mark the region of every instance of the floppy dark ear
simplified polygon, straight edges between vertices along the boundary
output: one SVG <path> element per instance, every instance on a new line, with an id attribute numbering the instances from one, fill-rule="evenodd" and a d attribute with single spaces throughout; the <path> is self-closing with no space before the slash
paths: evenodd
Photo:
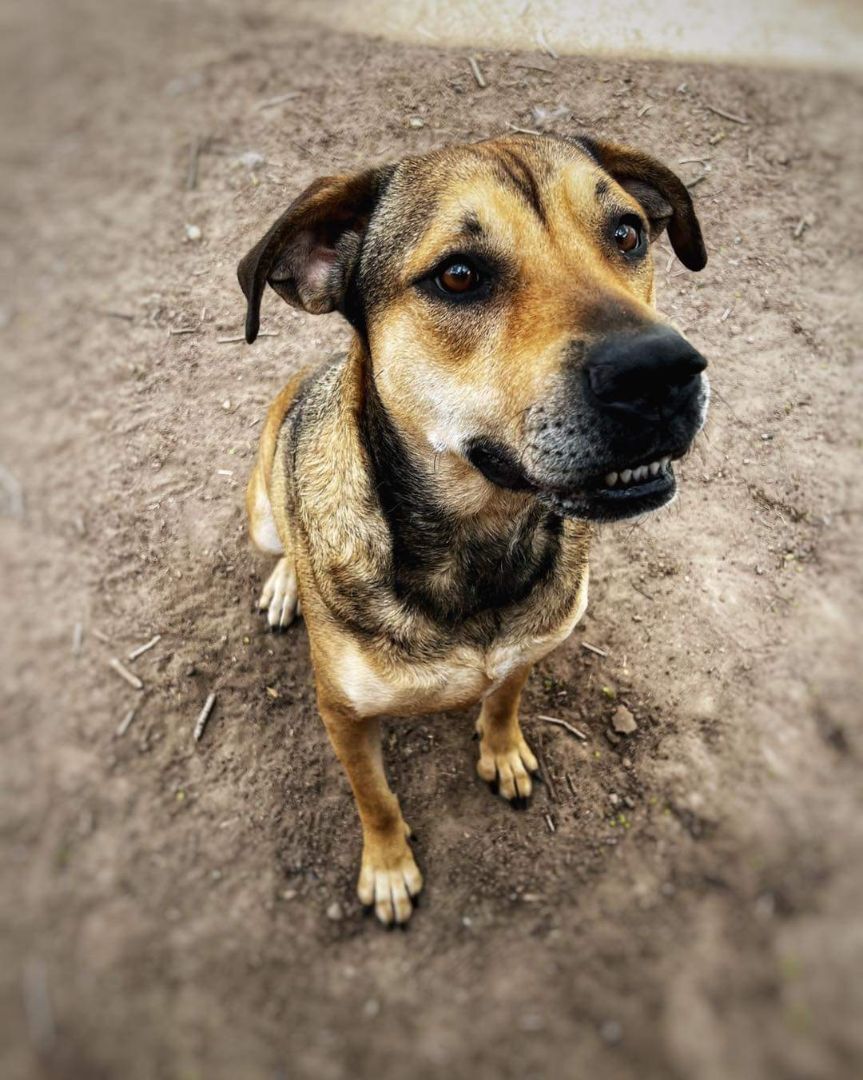
<path id="1" fill-rule="evenodd" d="M 699 224 L 689 192 L 681 180 L 672 171 L 650 156 L 628 147 L 580 136 L 577 141 L 590 156 L 642 205 L 650 223 L 652 240 L 666 228 L 673 249 L 680 261 L 689 269 L 695 271 L 703 269 L 708 259 Z"/>
<path id="2" fill-rule="evenodd" d="M 248 343 L 252 343 L 258 335 L 262 296 L 267 282 L 287 302 L 313 313 L 324 313 L 341 308 L 350 276 L 359 255 L 364 232 L 390 169 L 374 169 L 355 174 L 323 177 L 313 182 L 288 208 L 238 266 L 238 278 L 247 302 L 245 334 Z"/>

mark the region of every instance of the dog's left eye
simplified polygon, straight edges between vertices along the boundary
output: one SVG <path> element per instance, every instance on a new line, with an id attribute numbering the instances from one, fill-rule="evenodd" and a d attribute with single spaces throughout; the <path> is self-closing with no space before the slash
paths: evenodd
<path id="1" fill-rule="evenodd" d="M 477 268 L 467 259 L 459 257 L 453 259 L 440 268 L 435 277 L 435 283 L 440 290 L 448 294 L 462 295 L 476 290 L 483 281 Z"/>
<path id="2" fill-rule="evenodd" d="M 626 255 L 634 252 L 640 247 L 642 239 L 642 226 L 638 218 L 633 215 L 625 215 L 618 224 L 614 234 L 614 241 L 619 250 Z"/>

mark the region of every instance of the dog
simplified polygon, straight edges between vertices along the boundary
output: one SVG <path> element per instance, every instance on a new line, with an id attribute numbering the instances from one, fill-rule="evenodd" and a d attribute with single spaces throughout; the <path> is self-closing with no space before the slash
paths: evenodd
<path id="1" fill-rule="evenodd" d="M 406 923 L 422 886 L 407 825 L 384 773 L 380 719 L 480 706 L 478 775 L 516 805 L 529 798 L 537 762 L 518 724 L 519 697 L 533 665 L 568 637 L 587 607 L 589 545 L 594 524 L 641 515 L 667 504 L 676 492 L 673 462 L 685 453 L 705 421 L 708 397 L 705 358 L 656 312 L 651 245 L 664 230 L 681 263 L 694 272 L 704 267 L 707 255 L 689 192 L 676 174 L 645 153 L 595 138 L 517 135 L 449 147 L 356 173 L 319 178 L 293 202 L 239 264 L 238 277 L 247 302 L 246 340 L 255 341 L 266 284 L 290 304 L 314 314 L 339 311 L 354 330 L 348 354 L 292 378 L 269 409 L 246 496 L 251 538 L 259 550 L 279 558 L 259 600 L 273 630 L 287 627 L 301 610 L 307 625 L 320 715 L 355 796 L 364 838 L 357 895 L 386 924 Z"/>

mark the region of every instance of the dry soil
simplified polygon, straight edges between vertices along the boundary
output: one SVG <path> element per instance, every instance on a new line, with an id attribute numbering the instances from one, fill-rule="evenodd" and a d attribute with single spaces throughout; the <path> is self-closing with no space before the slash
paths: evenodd
<path id="1" fill-rule="evenodd" d="M 504 52 L 478 54 L 489 87 L 478 88 L 463 52 L 392 44 L 315 29 L 278 5 L 6 4 L 2 18 L 2 158 L 0 358 L 0 711 L 0 1040 L 3 1077 L 244 1078 L 306 1077 L 843 1078 L 861 1070 L 861 758 L 859 318 L 861 78 Z M 234 343 L 244 317 L 234 266 L 271 219 L 313 177 L 511 127 L 591 131 L 651 149 L 691 181 L 712 259 L 702 275 L 688 275 L 663 246 L 658 257 L 659 302 L 710 359 L 715 393 L 710 424 L 683 468 L 680 501 L 643 524 L 604 530 L 595 544 L 590 612 L 568 643 L 537 668 L 524 697 L 524 725 L 551 775 L 526 813 L 514 813 L 475 777 L 471 714 L 391 724 L 387 763 L 414 830 L 428 888 L 408 933 L 384 933 L 353 897 L 360 838 L 349 790 L 315 715 L 304 627 L 273 639 L 251 607 L 267 565 L 247 545 L 240 497 L 266 403 L 297 366 L 344 347 L 348 329 L 335 318 L 299 316 L 269 294 L 258 344 Z M 157 633 L 162 640 L 129 666 L 144 682 L 135 692 L 108 665 Z M 608 725 L 621 703 L 637 718 L 637 732 L 617 738 Z M 201 743 L 191 740 L 196 717 L 211 690 L 218 699 Z M 576 724 L 585 742 L 538 718 L 544 714 Z"/>

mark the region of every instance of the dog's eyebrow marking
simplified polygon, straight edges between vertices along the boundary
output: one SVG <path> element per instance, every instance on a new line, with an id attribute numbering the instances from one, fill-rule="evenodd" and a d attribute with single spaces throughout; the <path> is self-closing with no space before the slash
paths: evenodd
<path id="1" fill-rule="evenodd" d="M 471 211 L 466 214 L 463 220 L 461 227 L 459 231 L 468 235 L 475 236 L 480 236 L 484 234 L 484 230 L 476 214 Z"/>
<path id="2" fill-rule="evenodd" d="M 609 192 L 609 182 L 603 178 L 596 183 L 595 193 L 598 198 L 601 198 Z"/>
<path id="3" fill-rule="evenodd" d="M 527 163 L 510 149 L 501 146 L 497 151 L 498 156 L 495 160 L 503 180 L 518 192 L 545 226 L 547 219 L 538 184 L 534 175 Z"/>

